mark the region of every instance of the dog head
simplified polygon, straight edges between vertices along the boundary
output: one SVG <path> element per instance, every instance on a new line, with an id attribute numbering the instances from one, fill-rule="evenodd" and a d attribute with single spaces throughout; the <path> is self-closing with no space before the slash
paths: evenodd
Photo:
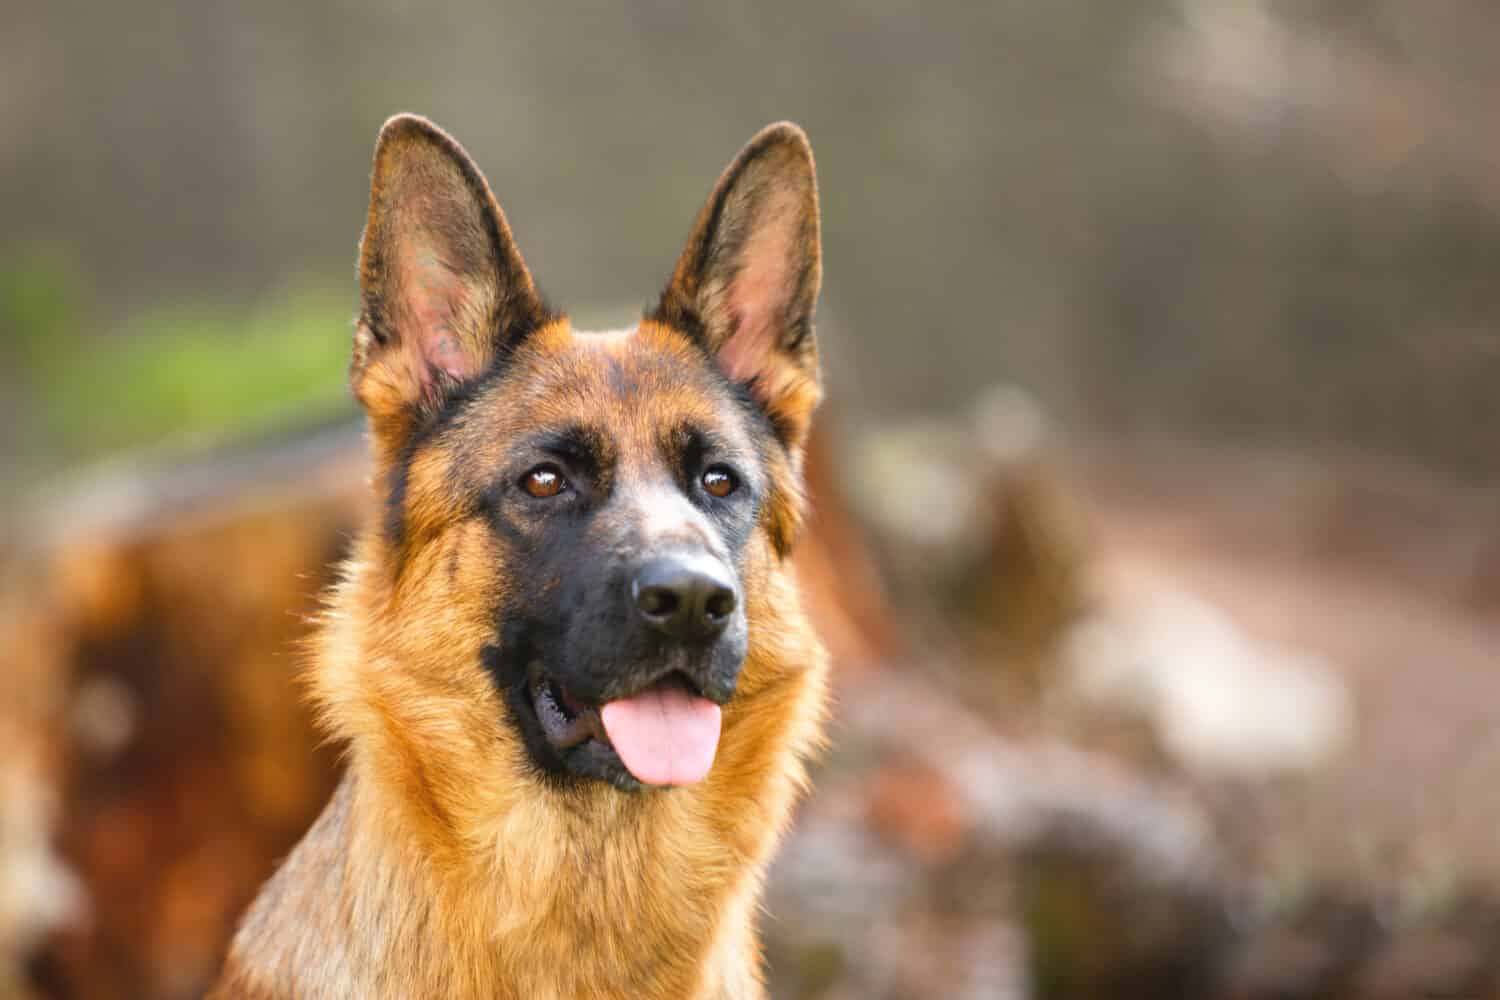
<path id="1" fill-rule="evenodd" d="M 387 123 L 377 143 L 369 212 L 360 252 L 361 308 L 351 369 L 352 388 L 369 416 L 382 524 L 362 542 L 346 590 L 358 589 L 359 655 L 339 655 L 343 673 L 317 679 L 321 699 L 346 729 L 380 728 L 386 746 L 426 767 L 432 783 L 485 782 L 519 774 L 562 788 L 602 781 L 624 790 L 701 781 L 751 698 L 794 668 L 774 647 L 797 613 L 784 562 L 802 519 L 800 460 L 820 390 L 812 317 L 820 282 L 819 220 L 813 159 L 804 134 L 792 124 L 773 125 L 751 140 L 715 186 L 663 293 L 634 329 L 606 333 L 580 333 L 542 300 L 488 185 L 464 150 L 420 117 L 400 116 Z"/>

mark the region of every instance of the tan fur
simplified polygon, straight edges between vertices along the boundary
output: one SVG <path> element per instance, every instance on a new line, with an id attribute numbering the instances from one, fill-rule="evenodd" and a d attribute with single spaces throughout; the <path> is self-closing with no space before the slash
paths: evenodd
<path id="1" fill-rule="evenodd" d="M 819 741 L 825 698 L 826 660 L 801 611 L 785 552 L 800 520 L 799 441 L 769 461 L 770 492 L 742 566 L 750 646 L 734 698 L 725 706 L 718 755 L 706 780 L 690 787 L 624 793 L 599 782 L 552 784 L 538 780 L 492 679 L 480 666 L 484 644 L 494 641 L 493 596 L 506 590 L 510 571 L 505 546 L 460 499 L 490 450 L 523 427 L 577 419 L 612 428 L 629 474 L 654 474 L 630 465 L 662 429 L 687 416 L 711 420 L 714 398 L 675 373 L 703 355 L 681 331 L 648 319 L 632 332 L 580 335 L 562 318 L 534 333 L 508 358 L 504 405 L 476 402 L 476 417 L 438 447 L 418 453 L 407 472 L 405 530 L 398 544 L 373 523 L 359 536 L 316 638 L 308 681 L 322 721 L 348 748 L 348 774 L 325 812 L 256 900 L 236 936 L 216 997 L 750 998 L 764 996 L 754 918 L 765 868 L 806 779 L 803 762 Z M 488 344 L 460 357 L 378 341 L 363 327 L 357 336 L 354 383 L 372 418 L 378 485 L 411 431 L 411 402 L 429 391 L 423 358 L 449 377 L 490 361 Z M 797 386 L 774 400 L 805 428 L 816 400 L 816 368 L 779 376 Z M 454 324 L 461 340 L 477 329 L 445 303 L 423 316 L 421 295 L 401 334 Z M 380 226 L 383 174 L 379 154 L 363 266 Z M 498 293 L 461 286 L 462 311 L 492 310 Z M 440 298 L 453 290 L 444 275 L 430 276 Z"/>

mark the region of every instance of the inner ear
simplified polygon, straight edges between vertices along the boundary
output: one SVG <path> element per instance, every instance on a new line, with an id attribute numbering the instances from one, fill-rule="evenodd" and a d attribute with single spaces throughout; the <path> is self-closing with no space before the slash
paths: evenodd
<path id="1" fill-rule="evenodd" d="M 547 320 L 548 312 L 519 253 L 502 212 L 476 165 L 455 141 L 424 118 L 405 114 L 391 119 L 382 130 L 376 148 L 369 210 L 360 252 L 361 315 L 356 337 L 352 375 L 356 394 L 375 418 L 387 418 L 396 412 L 432 411 L 455 389 L 484 371 L 506 345 Z"/>
<path id="2" fill-rule="evenodd" d="M 722 175 L 701 212 L 667 287 L 650 317 L 696 336 L 731 379 L 747 384 L 770 414 L 800 437 L 817 397 L 817 357 L 811 325 L 821 280 L 819 213 L 814 161 L 805 135 L 796 125 L 781 123 L 767 128 L 751 140 Z"/>
<path id="3" fill-rule="evenodd" d="M 713 344 L 723 368 L 734 380 L 745 381 L 758 376 L 773 351 L 795 351 L 809 331 L 812 306 L 810 298 L 816 295 L 816 274 L 808 274 L 810 264 L 802 250 L 817 234 L 807 232 L 809 221 L 801 191 L 793 185 L 771 185 L 759 192 L 747 192 L 739 197 L 755 200 L 753 205 L 735 207 L 752 226 L 740 236 L 739 246 L 724 248 L 735 264 L 711 275 L 701 295 L 706 315 L 723 318 Z"/>

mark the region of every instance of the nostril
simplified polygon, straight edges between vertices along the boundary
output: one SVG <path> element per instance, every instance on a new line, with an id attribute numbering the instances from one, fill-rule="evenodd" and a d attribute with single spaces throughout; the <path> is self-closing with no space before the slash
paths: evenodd
<path id="1" fill-rule="evenodd" d="M 736 606 L 736 600 L 733 591 L 726 588 L 718 588 L 708 597 L 704 607 L 705 615 L 711 623 L 718 624 L 727 620 L 734 611 Z"/>
<path id="2" fill-rule="evenodd" d="M 680 597 L 672 590 L 665 587 L 648 587 L 642 589 L 637 596 L 637 606 L 642 614 L 652 618 L 665 619 L 674 615 L 680 603 Z"/>

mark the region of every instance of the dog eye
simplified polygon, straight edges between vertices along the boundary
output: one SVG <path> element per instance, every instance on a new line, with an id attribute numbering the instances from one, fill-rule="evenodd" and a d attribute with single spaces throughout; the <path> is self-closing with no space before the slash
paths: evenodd
<path id="1" fill-rule="evenodd" d="M 739 485 L 738 480 L 734 473 L 724 466 L 716 465 L 705 470 L 701 478 L 702 485 L 706 492 L 717 498 L 725 498 L 735 491 Z"/>
<path id="2" fill-rule="evenodd" d="M 555 464 L 547 463 L 533 468 L 524 475 L 519 484 L 530 496 L 543 499 L 557 496 L 568 488 L 568 484 L 560 469 Z"/>

